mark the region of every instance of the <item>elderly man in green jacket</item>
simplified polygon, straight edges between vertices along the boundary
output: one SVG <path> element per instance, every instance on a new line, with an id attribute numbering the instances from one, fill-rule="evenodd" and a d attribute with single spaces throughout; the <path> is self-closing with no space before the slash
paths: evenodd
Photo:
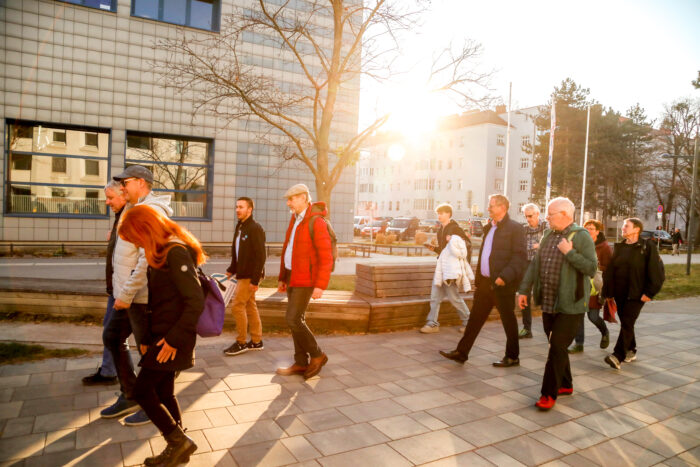
<path id="1" fill-rule="evenodd" d="M 597 262 L 594 243 L 586 230 L 573 222 L 575 207 L 569 199 L 561 197 L 551 200 L 547 208 L 547 218 L 550 228 L 543 236 L 537 253 L 520 284 L 518 302 L 521 309 L 528 305 L 528 291 L 533 288 L 532 297 L 536 305 L 541 305 L 544 331 L 548 338 L 550 346 L 541 389 L 541 397 L 535 405 L 542 410 L 552 409 L 558 395 L 571 395 L 573 391 L 573 384 L 567 348 L 574 338 L 587 310 L 590 292 L 590 278 L 596 274 Z"/>

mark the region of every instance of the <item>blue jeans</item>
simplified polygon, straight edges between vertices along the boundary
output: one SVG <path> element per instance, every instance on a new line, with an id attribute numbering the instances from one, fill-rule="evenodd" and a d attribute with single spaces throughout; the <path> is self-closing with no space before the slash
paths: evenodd
<path id="1" fill-rule="evenodd" d="M 600 315 L 600 310 L 595 308 L 591 309 L 589 308 L 587 314 L 590 321 L 596 326 L 603 336 L 609 334 L 609 332 L 605 323 L 605 322 Z M 583 345 L 585 333 L 584 332 L 584 321 L 582 320 L 579 328 L 577 333 L 575 337 L 575 343 L 578 345 Z"/>
<path id="2" fill-rule="evenodd" d="M 428 315 L 426 324 L 432 326 L 438 326 L 438 316 L 440 307 L 442 300 L 446 297 L 456 309 L 460 317 L 463 326 L 466 326 L 469 316 L 469 310 L 463 299 L 460 297 L 457 282 L 451 282 L 449 285 L 443 282 L 441 286 L 432 285 L 431 293 L 430 310 Z"/>
<path id="3" fill-rule="evenodd" d="M 115 377 L 117 373 L 113 358 L 111 353 L 107 347 L 104 347 L 100 373 L 102 376 L 111 377 Z M 113 307 L 115 300 L 111 294 L 108 299 L 108 302 L 103 321 L 103 329 L 107 327 L 111 319 L 113 312 Z"/>

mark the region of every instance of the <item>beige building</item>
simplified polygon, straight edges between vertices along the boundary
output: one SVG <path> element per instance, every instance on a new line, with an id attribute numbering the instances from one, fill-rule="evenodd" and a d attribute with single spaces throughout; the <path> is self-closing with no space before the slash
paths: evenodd
<path id="1" fill-rule="evenodd" d="M 230 242 L 236 221 L 234 200 L 247 195 L 256 201 L 255 217 L 266 228 L 268 241 L 282 241 L 290 215 L 281 197 L 290 185 L 304 181 L 315 192 L 314 182 L 307 167 L 285 162 L 266 136 L 270 130 L 259 121 L 240 120 L 229 123 L 208 114 L 192 117 L 193 97 L 161 86 L 150 62 L 161 56 L 153 47 L 157 40 L 187 34 L 204 37 L 218 34 L 226 16 L 238 7 L 249 8 L 256 3 L 245 0 L 8 0 L 1 2 L 0 111 L 4 139 L 0 227 L 1 241 L 102 241 L 110 225 L 110 213 L 105 209 L 103 188 L 110 177 L 132 163 L 148 166 L 154 172 L 158 194 L 171 196 L 174 216 L 204 242 Z M 303 82 L 302 71 L 293 58 L 260 34 L 246 34 L 240 58 L 287 91 Z M 344 174 L 333 193 L 333 224 L 341 240 L 351 240 L 354 184 L 353 173 Z M 337 138 L 357 133 L 358 86 L 347 88 L 339 97 L 340 121 L 334 128 Z M 317 15 L 320 45 L 328 46 L 332 41 L 329 18 Z M 305 0 L 292 0 L 286 8 L 304 10 Z"/>

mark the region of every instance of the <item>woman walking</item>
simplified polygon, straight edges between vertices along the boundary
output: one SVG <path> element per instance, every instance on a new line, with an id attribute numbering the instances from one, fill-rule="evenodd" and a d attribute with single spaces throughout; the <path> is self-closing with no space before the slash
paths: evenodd
<path id="1" fill-rule="evenodd" d="M 603 302 L 601 298 L 602 273 L 604 273 L 612 257 L 612 250 L 603 232 L 604 228 L 603 224 L 599 220 L 590 219 L 584 223 L 584 227 L 588 232 L 595 243 L 596 253 L 598 264 L 596 276 L 601 283 L 594 286 L 597 288 L 595 295 L 590 296 L 587 315 L 589 320 L 597 327 L 601 334 L 600 349 L 606 349 L 609 345 L 609 332 L 605 323 L 600 314 L 600 310 L 603 306 Z M 578 353 L 583 351 L 583 347 L 585 335 L 583 321 L 575 337 L 575 344 L 568 349 L 568 353 Z"/>
<path id="2" fill-rule="evenodd" d="M 193 440 L 184 434 L 179 404 L 174 394 L 175 373 L 192 367 L 194 363 L 194 350 L 196 339 L 196 326 L 204 304 L 203 292 L 195 267 L 205 262 L 206 257 L 198 240 L 189 232 L 168 218 L 148 206 L 134 206 L 125 214 L 118 234 L 125 240 L 143 248 L 149 265 L 148 274 L 149 307 L 151 311 L 149 327 L 140 349 L 143 356 L 139 364 L 141 368 L 133 392 L 134 398 L 162 433 L 168 444 L 160 455 L 147 458 L 144 465 L 173 466 L 189 461 L 189 456 L 198 449 Z"/>
<path id="3" fill-rule="evenodd" d="M 660 290 L 663 284 L 663 267 L 656 246 L 653 241 L 647 241 L 640 238 L 640 234 L 643 229 L 643 223 L 637 218 L 630 218 L 625 220 L 622 230 L 624 241 L 616 243 L 611 261 L 604 274 L 603 296 L 608 298 L 613 297 L 616 302 L 621 328 L 613 353 L 607 356 L 605 360 L 612 368 L 620 369 L 621 362 L 630 362 L 636 359 L 637 350 L 634 330 L 634 326 L 644 304 L 652 299 Z"/>

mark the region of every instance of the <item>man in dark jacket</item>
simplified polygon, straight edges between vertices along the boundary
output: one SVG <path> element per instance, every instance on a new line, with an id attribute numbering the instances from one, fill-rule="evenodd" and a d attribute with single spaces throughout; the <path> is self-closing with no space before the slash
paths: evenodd
<path id="1" fill-rule="evenodd" d="M 519 365 L 519 347 L 517 321 L 514 313 L 515 293 L 523 275 L 527 262 L 525 235 L 523 226 L 508 217 L 509 202 L 508 198 L 499 194 L 489 196 L 489 213 L 492 221 L 485 227 L 482 245 L 480 249 L 475 281 L 476 287 L 472 311 L 463 336 L 455 350 L 439 352 L 446 358 L 462 363 L 466 361 L 472 346 L 494 305 L 497 307 L 507 338 L 505 356 L 492 365 L 499 367 L 507 367 Z"/>
<path id="2" fill-rule="evenodd" d="M 332 240 L 324 216 L 328 213 L 324 202 L 311 203 L 311 197 L 308 187 L 303 184 L 296 184 L 287 191 L 284 196 L 292 213 L 283 245 L 278 286 L 278 292 L 287 292 L 288 302 L 285 318 L 293 336 L 295 362 L 291 367 L 277 369 L 277 374 L 284 375 L 301 374 L 307 379 L 317 375 L 328 360 L 327 354 L 323 353 L 305 321 L 305 313 L 310 299 L 319 299 L 328 285 L 333 265 Z M 310 223 L 313 223 L 314 235 L 311 235 Z"/>
<path id="3" fill-rule="evenodd" d="M 110 181 L 104 188 L 106 198 L 105 203 L 115 214 L 115 219 L 109 235 L 106 259 L 106 289 L 108 296 L 108 301 L 103 323 L 103 328 L 107 326 L 112 316 L 114 301 L 112 279 L 113 271 L 112 258 L 117 235 L 117 228 L 121 214 L 126 203 L 126 201 L 120 189 L 120 183 L 115 181 Z M 117 383 L 117 373 L 113 358 L 109 350 L 106 346 L 103 351 L 103 356 L 102 363 L 97 372 L 82 379 L 83 385 L 109 385 Z"/>
<path id="4" fill-rule="evenodd" d="M 240 197 L 236 203 L 236 212 L 238 220 L 235 231 L 232 246 L 232 261 L 226 273 L 227 277 L 236 276 L 237 283 L 232 300 L 232 311 L 236 324 L 238 335 L 236 341 L 223 352 L 228 356 L 237 355 L 250 350 L 263 350 L 262 333 L 262 326 L 255 298 L 255 294 L 259 286 L 259 282 L 264 276 L 264 267 L 266 258 L 265 245 L 265 232 L 261 225 L 253 219 L 254 201 L 249 197 Z M 247 341 L 248 328 L 252 339 Z"/>
<path id="5" fill-rule="evenodd" d="M 466 326 L 469 316 L 469 310 L 464 301 L 459 294 L 459 288 L 455 280 L 440 285 L 432 284 L 431 294 L 430 311 L 427 317 L 427 322 L 420 330 L 421 333 L 432 333 L 439 332 L 438 313 L 443 300 L 446 296 L 458 312 L 463 326 Z M 440 226 L 437 232 L 437 246 L 431 245 L 425 246 L 439 255 L 445 248 L 451 235 L 456 235 L 461 237 L 468 245 L 469 241 L 464 231 L 455 220 L 452 219 L 452 207 L 448 204 L 442 204 L 436 208 Z"/>
<path id="6" fill-rule="evenodd" d="M 680 229 L 676 228 L 674 232 L 671 234 L 672 246 L 672 256 L 675 255 L 679 255 L 679 245 L 681 244 L 682 240 L 681 236 Z"/>

